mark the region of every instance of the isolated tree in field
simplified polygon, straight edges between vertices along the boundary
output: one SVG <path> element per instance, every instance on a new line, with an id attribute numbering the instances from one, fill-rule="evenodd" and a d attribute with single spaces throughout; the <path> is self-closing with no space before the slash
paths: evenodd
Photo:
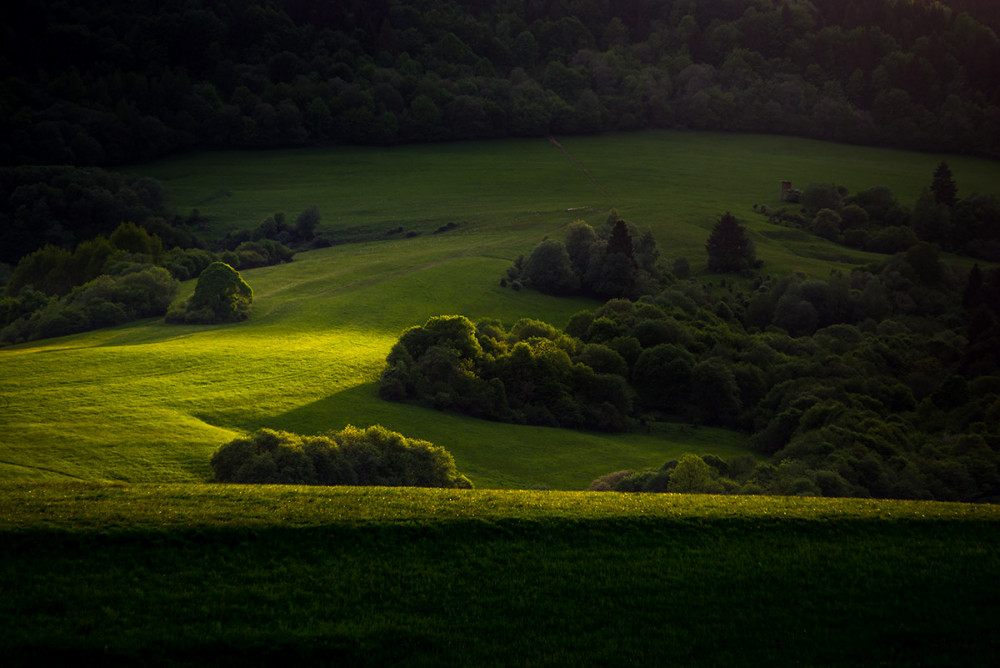
<path id="1" fill-rule="evenodd" d="M 950 206 L 954 206 L 957 202 L 957 186 L 954 180 L 950 169 L 946 162 L 942 161 L 937 167 L 934 172 L 931 188 L 936 202 Z"/>
<path id="2" fill-rule="evenodd" d="M 239 321 L 249 318 L 253 299 L 252 290 L 239 273 L 229 265 L 221 262 L 214 262 L 204 270 L 198 280 L 194 294 L 188 301 L 170 310 L 166 319 L 171 322 L 198 323 L 214 323 Z"/>
<path id="3" fill-rule="evenodd" d="M 190 302 L 191 308 L 208 309 L 221 321 L 232 321 L 243 320 L 249 317 L 253 299 L 252 289 L 243 279 L 239 272 L 223 262 L 215 262 L 205 269 L 200 276 L 193 296 Z"/>
<path id="4" fill-rule="evenodd" d="M 582 278 L 586 275 L 592 248 L 598 241 L 598 237 L 594 229 L 584 221 L 575 221 L 566 228 L 565 246 L 577 275 Z"/>
<path id="5" fill-rule="evenodd" d="M 753 243 L 747 235 L 744 227 L 740 225 L 731 213 L 726 212 L 715 225 L 706 244 L 706 249 L 709 256 L 708 267 L 710 271 L 723 273 L 745 271 L 754 266 L 756 260 Z"/>

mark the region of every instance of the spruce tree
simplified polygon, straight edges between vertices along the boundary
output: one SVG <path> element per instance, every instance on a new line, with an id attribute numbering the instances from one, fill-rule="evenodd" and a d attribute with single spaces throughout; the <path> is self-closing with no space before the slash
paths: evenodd
<path id="1" fill-rule="evenodd" d="M 756 261 L 753 243 L 747 235 L 744 227 L 740 225 L 731 213 L 726 212 L 715 225 L 706 244 L 706 249 L 709 256 L 708 267 L 710 271 L 723 273 L 745 271 L 753 267 Z"/>
<path id="2" fill-rule="evenodd" d="M 937 203 L 943 203 L 952 208 L 957 202 L 957 187 L 949 167 L 946 162 L 942 161 L 934 171 L 931 189 Z"/>
<path id="3" fill-rule="evenodd" d="M 608 242 L 607 249 L 609 253 L 618 253 L 626 256 L 627 258 L 632 259 L 634 254 L 634 250 L 633 241 L 626 221 L 619 219 L 615 221 Z"/>

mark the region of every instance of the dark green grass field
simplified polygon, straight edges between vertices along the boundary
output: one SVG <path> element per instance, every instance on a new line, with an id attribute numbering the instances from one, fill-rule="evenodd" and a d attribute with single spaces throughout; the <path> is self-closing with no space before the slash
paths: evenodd
<path id="1" fill-rule="evenodd" d="M 0 564 L 0 615 L 6 621 L 0 644 L 5 666 L 88 661 L 161 665 L 490 665 L 989 665 L 996 651 L 996 608 L 1000 595 L 1000 511 L 989 506 L 913 502 L 582 493 L 215 486 L 6 485 L 0 488 L 0 530 L 5 548 Z"/>

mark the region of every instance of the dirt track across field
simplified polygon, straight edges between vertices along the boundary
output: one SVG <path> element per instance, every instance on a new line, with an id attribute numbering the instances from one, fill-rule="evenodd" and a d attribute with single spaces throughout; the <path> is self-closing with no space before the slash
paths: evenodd
<path id="1" fill-rule="evenodd" d="M 553 136 L 549 134 L 548 140 L 557 148 L 580 169 L 594 185 L 607 195 L 612 195 L 589 171 L 584 164 L 580 161 L 571 153 Z"/>

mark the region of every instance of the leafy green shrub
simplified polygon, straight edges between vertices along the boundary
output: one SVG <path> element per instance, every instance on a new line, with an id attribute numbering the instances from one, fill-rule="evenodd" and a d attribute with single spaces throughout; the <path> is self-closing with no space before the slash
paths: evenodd
<path id="1" fill-rule="evenodd" d="M 721 493 L 724 489 L 718 481 L 718 472 L 700 457 L 693 454 L 684 454 L 679 460 L 677 465 L 670 475 L 668 488 L 670 492 L 693 493 Z"/>
<path id="2" fill-rule="evenodd" d="M 214 262 L 204 270 L 198 280 L 194 294 L 189 300 L 171 308 L 167 315 L 168 322 L 209 324 L 244 320 L 249 317 L 253 299 L 252 289 L 243 279 L 239 272 L 223 262 Z"/>
<path id="3" fill-rule="evenodd" d="M 471 488 L 471 482 L 457 471 L 453 457 L 444 449 L 425 441 L 407 438 L 378 425 L 362 429 L 349 425 L 341 431 L 322 436 L 302 436 L 287 432 L 262 429 L 247 437 L 236 439 L 224 445 L 212 456 L 211 463 L 215 481 L 227 483 L 396 486 Z"/>
<path id="4" fill-rule="evenodd" d="M 593 481 L 588 487 L 588 491 L 615 491 L 620 482 L 634 474 L 634 471 L 628 470 L 622 470 L 616 472 L 610 473 L 600 477 Z"/>

